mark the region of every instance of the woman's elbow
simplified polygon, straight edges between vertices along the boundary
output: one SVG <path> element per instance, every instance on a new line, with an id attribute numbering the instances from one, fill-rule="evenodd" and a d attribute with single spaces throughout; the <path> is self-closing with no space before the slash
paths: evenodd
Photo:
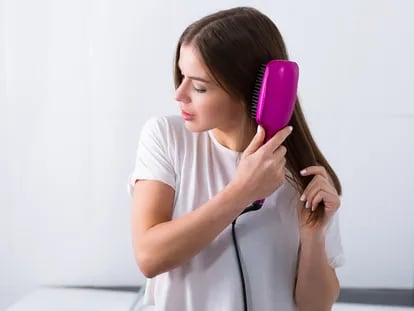
<path id="1" fill-rule="evenodd" d="M 159 265 L 157 265 L 156 261 L 153 256 L 152 256 L 147 253 L 143 252 L 139 252 L 135 254 L 135 256 L 136 262 L 142 274 L 147 278 L 152 278 L 156 276 L 161 273 Z"/>

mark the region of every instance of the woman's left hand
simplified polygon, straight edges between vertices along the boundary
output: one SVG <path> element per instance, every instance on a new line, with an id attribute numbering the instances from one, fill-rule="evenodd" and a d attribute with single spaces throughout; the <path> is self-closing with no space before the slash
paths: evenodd
<path id="1" fill-rule="evenodd" d="M 323 201 L 324 205 L 325 213 L 322 223 L 322 227 L 318 226 L 315 228 L 324 228 L 331 218 L 336 213 L 340 206 L 340 199 L 335 187 L 326 170 L 323 166 L 310 166 L 299 172 L 303 176 L 315 175 L 304 191 L 300 199 L 304 203 L 304 207 L 310 212 L 311 212 L 317 209 L 320 202 Z M 304 219 L 309 213 L 302 213 L 302 224 Z"/>

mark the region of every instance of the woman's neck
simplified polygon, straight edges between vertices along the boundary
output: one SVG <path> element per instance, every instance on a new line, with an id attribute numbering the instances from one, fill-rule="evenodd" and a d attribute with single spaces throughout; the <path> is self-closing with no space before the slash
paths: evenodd
<path id="1" fill-rule="evenodd" d="M 212 130 L 212 132 L 217 141 L 223 146 L 231 150 L 239 152 L 243 152 L 250 143 L 256 133 L 256 126 L 255 122 L 250 121 L 244 122 L 244 126 L 242 125 L 237 127 L 221 128 L 216 128 Z"/>

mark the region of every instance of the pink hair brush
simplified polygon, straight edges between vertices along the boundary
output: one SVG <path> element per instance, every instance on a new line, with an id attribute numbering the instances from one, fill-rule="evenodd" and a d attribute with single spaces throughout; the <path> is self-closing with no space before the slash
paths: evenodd
<path id="1" fill-rule="evenodd" d="M 297 63 L 286 60 L 272 60 L 265 65 L 262 65 L 257 76 L 256 83 L 253 91 L 251 115 L 256 121 L 265 130 L 265 143 L 280 130 L 288 125 L 294 110 L 297 93 L 299 70 Z M 264 198 L 253 203 L 245 212 L 258 209 L 264 204 Z"/>

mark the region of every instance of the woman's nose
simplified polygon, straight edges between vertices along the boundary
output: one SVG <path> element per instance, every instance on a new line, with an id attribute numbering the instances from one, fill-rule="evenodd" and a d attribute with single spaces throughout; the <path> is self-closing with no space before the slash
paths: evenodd
<path id="1" fill-rule="evenodd" d="M 179 86 L 175 91 L 175 95 L 174 96 L 176 101 L 182 102 L 185 103 L 190 101 L 190 99 L 188 95 L 187 94 L 187 89 L 185 84 L 183 80 L 182 82 Z"/>

